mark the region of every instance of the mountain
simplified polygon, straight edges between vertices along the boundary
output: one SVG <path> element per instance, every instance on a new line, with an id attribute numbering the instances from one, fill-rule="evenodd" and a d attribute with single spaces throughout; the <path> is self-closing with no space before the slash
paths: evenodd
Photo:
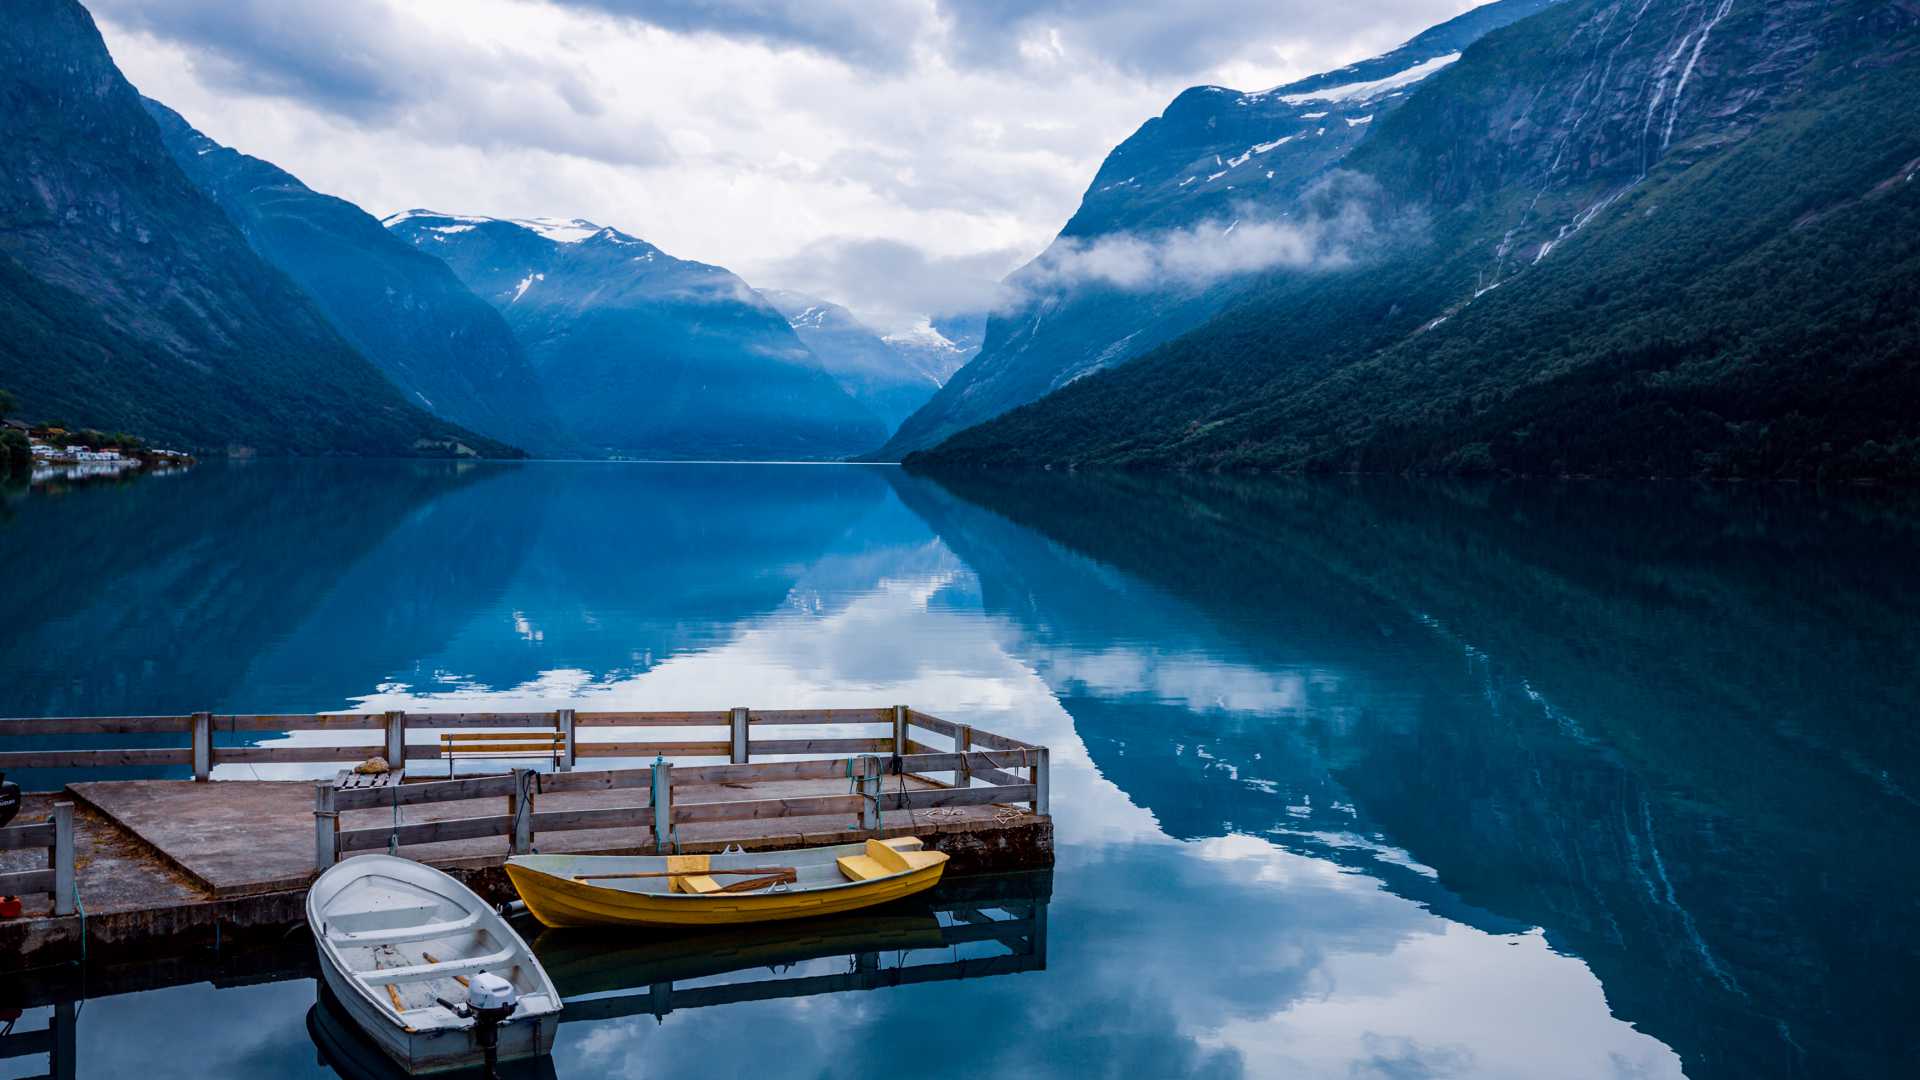
<path id="1" fill-rule="evenodd" d="M 840 387 L 777 312 L 738 277 L 721 267 L 673 258 L 653 245 L 614 229 L 579 220 L 509 220 L 410 210 L 385 219 L 390 233 L 443 260 L 468 287 L 500 311 L 521 343 L 553 408 L 571 432 L 595 452 L 618 457 L 734 459 L 833 459 L 869 449 L 886 438 L 882 422 Z"/>
<path id="2" fill-rule="evenodd" d="M 174 160 L 200 190 L 217 202 L 260 256 L 282 271 L 307 293 L 340 333 L 416 403 L 449 421 L 530 449 L 551 452 L 565 441 L 520 347 L 498 312 L 467 289 L 445 264 L 389 234 L 376 219 L 350 202 L 314 191 L 277 166 L 220 145 L 192 127 L 177 113 L 152 99 L 142 99 Z"/>
<path id="3" fill-rule="evenodd" d="M 1578 0 L 1490 34 L 1383 120 L 1345 162 L 1369 220 L 1416 222 L 1350 266 L 1269 273 L 1253 296 L 1184 339 L 950 440 L 923 461 L 1538 474 L 1920 480 L 1920 183 L 1920 3 Z"/>
<path id="4" fill-rule="evenodd" d="M 516 452 L 411 406 L 283 274 L 262 262 L 218 206 L 197 190 L 172 160 L 138 95 L 114 65 L 89 14 L 73 0 L 21 0 L 10 4 L 0 34 L 0 246 L 0 385 L 15 393 L 24 416 L 138 433 L 154 442 L 203 449 L 245 448 L 266 454 L 507 455 Z"/>
<path id="5" fill-rule="evenodd" d="M 1388 54 L 1263 91 L 1247 93 L 1216 86 L 1189 88 L 1108 155 L 1075 213 L 1048 249 L 1005 281 L 1012 308 L 990 319 L 981 352 L 917 415 L 910 419 L 876 456 L 895 460 L 1096 371 L 1139 355 L 1203 323 L 1246 291 L 1252 279 L 1237 270 L 1258 268 L 1263 252 L 1245 252 L 1248 233 L 1228 244 L 1236 226 L 1298 218 L 1303 195 L 1309 192 L 1424 80 L 1458 60 L 1462 50 L 1489 32 L 1536 13 L 1558 0 L 1498 0 L 1428 30 Z M 1147 282 L 1112 281 L 1112 263 L 1160 241 L 1180 244 L 1184 257 L 1147 275 Z"/>
<path id="6" fill-rule="evenodd" d="M 961 347 L 932 328 L 931 321 L 917 331 L 887 336 L 861 322 L 846 307 L 793 291 L 762 289 L 758 293 L 788 321 L 789 326 L 845 391 L 877 415 L 890 431 L 925 403 L 962 362 Z"/>

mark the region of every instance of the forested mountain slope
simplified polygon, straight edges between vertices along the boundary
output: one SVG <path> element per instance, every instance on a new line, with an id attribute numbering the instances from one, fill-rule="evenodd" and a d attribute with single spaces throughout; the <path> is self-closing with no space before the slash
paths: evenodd
<path id="1" fill-rule="evenodd" d="M 14 0 L 0 23 L 0 265 L 0 386 L 17 394 L 21 415 L 135 433 L 159 443 L 205 450 L 241 449 L 278 454 L 512 454 L 513 448 L 475 436 L 408 403 L 284 275 L 261 261 L 219 207 L 197 190 L 169 156 L 154 122 L 112 61 L 89 14 L 74 0 Z"/>
<path id="2" fill-rule="evenodd" d="M 952 439 L 920 462 L 1578 474 L 1920 479 L 1920 125 L 1920 3 L 1577 0 L 1490 35 L 1420 87 L 1345 163 L 1382 242 L 1348 267 L 1270 273 L 1256 294 L 1180 341 Z"/>
<path id="3" fill-rule="evenodd" d="M 1546 8 L 1558 0 L 1495 0 L 1424 32 L 1390 53 L 1270 89 L 1245 93 L 1217 86 L 1191 87 L 1109 154 L 1072 218 L 1045 252 L 1006 279 L 1007 309 L 991 318 L 982 350 L 929 404 L 902 426 L 877 457 L 893 459 L 1030 401 L 1091 372 L 1126 361 L 1193 328 L 1233 301 L 1254 282 L 1253 272 L 1294 255 L 1282 248 L 1309 209 L 1307 195 L 1422 83 L 1458 60 L 1462 50 L 1487 33 Z"/>

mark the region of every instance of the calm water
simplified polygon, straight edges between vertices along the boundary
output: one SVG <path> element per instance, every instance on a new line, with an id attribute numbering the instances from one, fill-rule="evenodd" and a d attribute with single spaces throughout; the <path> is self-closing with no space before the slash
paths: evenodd
<path id="1" fill-rule="evenodd" d="M 850 933 L 838 954 L 773 937 L 677 951 L 545 938 L 538 947 L 588 1001 L 560 1032 L 558 1076 L 868 1076 L 896 1061 L 918 1076 L 1873 1076 L 1906 1074 L 1916 1050 L 1920 806 L 1920 511 L 1906 498 L 1745 489 L 1459 486 L 1032 476 L 927 480 L 887 468 L 616 465 L 441 466 L 259 463 L 58 493 L 8 494 L 0 517 L 0 715 L 528 706 L 568 698 L 584 708 L 906 703 L 1054 747 L 1058 866 L 1052 876 L 971 886 Z M 80 1077 L 328 1076 L 308 1029 L 313 981 L 234 978 L 89 1000 L 77 1014 Z M 940 931 L 982 911 L 1015 917 L 1011 932 L 943 947 Z M 775 997 L 724 1005 L 689 991 L 750 984 Z M 863 991 L 903 964 L 938 980 Z M 44 1056 L 0 1061 L 0 1077 L 44 1072 Z"/>

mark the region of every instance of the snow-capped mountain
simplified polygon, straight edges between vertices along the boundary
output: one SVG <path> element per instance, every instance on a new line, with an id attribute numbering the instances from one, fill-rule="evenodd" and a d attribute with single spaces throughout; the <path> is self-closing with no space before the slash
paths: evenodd
<path id="1" fill-rule="evenodd" d="M 502 219 L 415 209 L 391 215 L 383 223 L 392 234 L 445 261 L 469 288 L 499 309 L 525 349 L 547 396 L 564 425 L 595 453 L 624 457 L 769 459 L 829 459 L 860 452 L 882 441 L 886 429 L 875 415 L 845 392 L 777 312 L 741 279 L 722 267 L 676 258 L 638 237 L 582 219 Z"/>
<path id="2" fill-rule="evenodd" d="M 1297 212 L 1299 198 L 1345 159 L 1419 84 L 1451 65 L 1479 37 L 1549 7 L 1559 0 L 1498 0 L 1428 30 L 1390 53 L 1278 87 L 1249 93 L 1208 85 L 1187 90 L 1108 155 L 1075 213 L 1047 251 L 1008 278 L 1006 285 L 1022 302 L 989 320 L 982 349 L 927 406 L 905 423 L 878 456 L 893 459 L 1034 399 L 1093 371 L 1125 361 L 1194 328 L 1245 292 L 1251 273 L 1121 286 L 1060 273 L 1086 246 L 1122 236 L 1151 246 L 1167 235 L 1222 234 L 1242 219 L 1284 221 Z"/>
<path id="3" fill-rule="evenodd" d="M 259 255 L 288 275 L 317 304 L 339 331 L 417 404 L 442 417 L 537 453 L 559 453 L 567 444 L 517 340 L 498 312 L 467 289 L 441 260 L 422 254 L 384 229 L 378 220 L 346 200 L 316 192 L 277 166 L 214 142 L 161 102 L 143 99 L 176 163 L 200 189 L 222 207 Z"/>
<path id="4" fill-rule="evenodd" d="M 786 318 L 791 328 L 849 394 L 872 410 L 886 425 L 889 432 L 930 398 L 972 353 L 964 344 L 945 335 L 929 319 L 900 333 L 884 334 L 860 321 L 850 310 L 826 300 L 793 291 L 762 289 L 759 294 Z M 964 324 L 955 331 L 964 335 Z"/>
<path id="5" fill-rule="evenodd" d="M 1077 380 L 1036 403 L 950 438 L 931 457 L 954 462 L 1554 475 L 1727 476 L 1806 479 L 1920 477 L 1920 292 L 1920 126 L 1920 4 L 1871 0 L 1569 0 L 1489 35 L 1410 91 L 1341 162 L 1358 218 L 1374 226 L 1379 241 L 1346 263 L 1266 274 L 1228 310 L 1148 356 Z"/>
<path id="6" fill-rule="evenodd" d="M 137 433 L 157 442 L 218 452 L 240 448 L 267 454 L 513 454 L 512 448 L 477 436 L 411 402 L 342 336 L 310 299 L 256 253 L 228 215 L 181 171 L 134 89 L 114 64 L 90 14 L 74 0 L 13 0 L 0 25 L 0 234 L 0 379 L 27 416 Z"/>

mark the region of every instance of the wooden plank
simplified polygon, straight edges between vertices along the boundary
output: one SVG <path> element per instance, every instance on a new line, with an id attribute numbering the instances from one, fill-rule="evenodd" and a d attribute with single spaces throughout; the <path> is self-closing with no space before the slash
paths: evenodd
<path id="1" fill-rule="evenodd" d="M 560 792 L 614 790 L 646 788 L 650 785 L 650 768 L 645 768 L 618 770 L 599 770 L 544 776 L 542 783 L 544 793 Z"/>
<path id="2" fill-rule="evenodd" d="M 56 885 L 56 871 L 50 867 L 40 869 L 0 873 L 0 895 L 24 895 L 52 893 Z"/>
<path id="3" fill-rule="evenodd" d="M 653 812 L 650 805 L 547 811 L 537 811 L 531 815 L 532 828 L 536 837 L 547 832 L 589 829 L 641 827 L 651 832 Z"/>
<path id="4" fill-rule="evenodd" d="M 909 723 L 942 735 L 953 736 L 960 725 L 914 709 L 909 709 Z"/>
<path id="5" fill-rule="evenodd" d="M 839 814 L 852 815 L 860 812 L 866 800 L 856 795 L 829 795 L 721 802 L 677 803 L 672 807 L 671 817 L 674 824 L 699 822 L 771 819 Z"/>
<path id="6" fill-rule="evenodd" d="M 52 846 L 55 840 L 55 826 L 49 822 L 41 824 L 18 825 L 6 828 L 0 828 L 0 850 L 11 850 L 33 848 L 44 848 Z"/>
<path id="7" fill-rule="evenodd" d="M 440 756 L 459 758 L 492 757 L 503 755 L 524 755 L 531 754 L 550 757 L 557 755 L 561 747 L 559 743 L 550 740 L 543 742 L 493 742 L 469 745 L 458 743 L 442 744 Z"/>
<path id="8" fill-rule="evenodd" d="M 934 752 L 902 756 L 901 763 L 904 771 L 915 773 L 945 772 L 968 767 L 983 772 L 991 769 L 994 763 L 1005 764 L 1005 754 L 992 754 L 976 751 L 965 753 Z M 1011 779 L 994 782 L 1024 784 L 1028 782 L 1026 778 L 1003 773 Z"/>
<path id="9" fill-rule="evenodd" d="M 846 779 L 849 775 L 844 759 L 809 761 L 761 762 L 740 765 L 676 766 L 674 774 L 676 784 L 695 784 L 748 783 L 797 780 Z"/>
<path id="10" fill-rule="evenodd" d="M 972 740 L 975 745 L 995 750 L 1008 750 L 1013 751 L 1038 749 L 1036 746 L 1018 740 L 988 732 L 974 727 L 972 734 Z"/>
<path id="11" fill-rule="evenodd" d="M 893 720 L 893 708 L 864 708 L 858 709 L 840 708 L 834 709 L 791 710 L 753 710 L 751 723 L 757 726 L 833 724 L 891 724 Z"/>
<path id="12" fill-rule="evenodd" d="M 122 716 L 118 717 L 82 717 L 10 718 L 0 719 L 0 736 L 51 734 L 73 735 L 142 733 L 185 733 L 191 729 L 191 716 Z"/>
<path id="13" fill-rule="evenodd" d="M 662 742 L 610 743 L 580 742 L 576 748 L 579 757 L 642 757 L 663 756 L 701 756 L 728 757 L 729 743 L 725 741 L 709 742 L 666 743 Z"/>
<path id="14" fill-rule="evenodd" d="M 0 1060 L 53 1053 L 56 1032 L 50 1027 L 29 1031 L 11 1032 L 0 1037 Z"/>
<path id="15" fill-rule="evenodd" d="M 395 829 L 389 826 L 341 831 L 338 835 L 339 850 L 343 852 L 387 847 L 390 837 L 397 834 L 400 845 L 409 845 L 509 835 L 513 827 L 513 817 L 505 815 L 448 819 L 414 824 L 404 824 Z"/>
<path id="16" fill-rule="evenodd" d="M 385 747 L 372 745 L 214 747 L 212 764 L 361 762 L 371 757 L 384 755 Z"/>
<path id="17" fill-rule="evenodd" d="M 214 715 L 214 730 L 231 732 L 246 731 L 368 730 L 382 729 L 385 725 L 384 715 L 375 713 L 336 713 L 332 714 L 246 714 Z"/>
<path id="18" fill-rule="evenodd" d="M 1036 795 L 1036 788 L 1031 783 L 1007 787 L 979 787 L 967 789 L 952 788 L 911 790 L 903 794 L 899 790 L 880 794 L 879 801 L 883 809 L 896 810 L 909 808 L 920 809 L 946 806 L 987 805 L 1001 803 L 1010 805 L 1032 801 Z"/>
<path id="19" fill-rule="evenodd" d="M 676 726 L 725 727 L 729 722 L 730 713 L 726 710 L 707 710 L 703 711 L 659 712 L 575 712 L 576 727 L 629 727 Z"/>
<path id="20" fill-rule="evenodd" d="M 401 806 L 421 805 L 478 798 L 498 798 L 512 795 L 515 789 L 513 776 L 509 773 L 452 780 L 405 784 L 396 787 L 347 789 L 336 792 L 335 810 L 351 810 L 393 806 L 396 799 Z"/>
<path id="21" fill-rule="evenodd" d="M 411 729 L 527 727 L 554 730 L 554 717 L 552 712 L 486 713 L 408 713 L 408 724 Z"/>
<path id="22" fill-rule="evenodd" d="M 39 750 L 0 753 L 0 771 L 37 768 L 91 768 L 178 765 L 191 765 L 193 753 L 190 747 L 156 749 L 110 749 L 75 751 Z"/>
<path id="23" fill-rule="evenodd" d="M 832 738 L 828 739 L 802 739 L 754 740 L 749 747 L 753 755 L 802 754 L 844 754 L 889 753 L 892 748 L 892 740 L 888 738 Z"/>
<path id="24" fill-rule="evenodd" d="M 1023 785 L 1028 782 L 1026 778 L 1012 773 L 988 767 L 976 767 L 973 772 L 974 777 L 996 785 Z"/>

